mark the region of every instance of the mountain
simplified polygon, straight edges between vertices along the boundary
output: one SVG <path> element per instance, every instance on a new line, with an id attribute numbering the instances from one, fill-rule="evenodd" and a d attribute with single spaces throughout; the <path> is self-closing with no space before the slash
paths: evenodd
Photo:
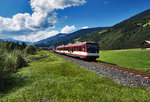
<path id="1" fill-rule="evenodd" d="M 57 40 L 62 37 L 66 36 L 66 34 L 60 33 L 56 35 L 55 36 L 49 37 L 43 40 L 41 40 L 37 42 L 33 43 L 37 45 L 40 44 L 45 43 L 45 44 L 49 42 L 49 43 L 55 41 L 53 40 Z"/>
<path id="2" fill-rule="evenodd" d="M 25 41 L 22 41 L 16 40 L 9 38 L 5 38 L 7 39 L 1 39 L 4 41 L 14 42 L 18 42 L 19 44 L 23 44 L 21 43 Z M 27 45 L 32 44 L 31 42 L 25 42 Z"/>
<path id="3" fill-rule="evenodd" d="M 145 16 L 150 15 L 150 9 L 147 9 L 149 10 L 143 11 L 143 12 L 136 15 L 128 19 L 135 19 L 145 17 Z"/>
<path id="4" fill-rule="evenodd" d="M 93 32 L 85 35 L 83 36 L 77 37 L 79 38 L 74 39 L 74 41 L 95 41 L 99 43 L 100 47 L 101 50 L 105 50 L 122 49 L 135 48 L 139 48 L 141 47 L 141 43 L 145 40 L 150 40 L 150 9 L 149 9 L 128 19 L 117 24 L 102 31 Z"/>
<path id="5" fill-rule="evenodd" d="M 69 34 L 65 34 L 65 36 L 62 36 L 58 38 L 57 35 L 53 37 L 51 37 L 45 40 L 39 41 L 43 43 L 36 42 L 35 45 L 38 47 L 50 47 L 54 46 L 65 45 L 69 43 L 72 43 L 73 41 L 73 39 L 75 39 L 81 36 L 81 35 L 85 35 L 89 33 L 97 31 L 101 31 L 107 28 L 108 27 L 98 27 L 94 28 L 82 29 L 75 32 Z"/>

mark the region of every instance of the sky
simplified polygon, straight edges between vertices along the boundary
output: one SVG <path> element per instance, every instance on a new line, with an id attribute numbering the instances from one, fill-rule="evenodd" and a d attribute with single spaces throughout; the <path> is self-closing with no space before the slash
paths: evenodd
<path id="1" fill-rule="evenodd" d="M 14 0 L 0 0 L 0 33 L 3 39 L 4 38 L 11 38 L 17 40 L 35 42 L 55 35 L 59 33 L 65 33 L 67 34 L 75 31 L 81 29 L 85 29 L 95 27 L 101 27 L 112 26 L 122 21 L 150 8 L 149 3 L 150 5 L 150 0 Z"/>

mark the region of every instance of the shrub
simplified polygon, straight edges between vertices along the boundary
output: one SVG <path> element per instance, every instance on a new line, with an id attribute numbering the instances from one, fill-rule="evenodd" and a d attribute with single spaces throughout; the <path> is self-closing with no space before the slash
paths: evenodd
<path id="1" fill-rule="evenodd" d="M 18 69 L 22 68 L 23 67 L 27 66 L 27 63 L 23 57 L 23 52 L 19 50 L 14 50 L 12 53 L 12 55 L 16 58 L 15 61 L 16 65 L 15 68 Z"/>
<path id="2" fill-rule="evenodd" d="M 26 53 L 29 54 L 34 55 L 35 54 L 37 50 L 35 46 L 33 45 L 28 45 L 25 50 Z"/>
<path id="3" fill-rule="evenodd" d="M 22 67 L 23 67 L 27 66 L 27 62 L 25 60 L 22 55 L 22 52 L 19 50 L 15 50 L 11 52 L 5 51 L 5 52 L 1 50 L 0 49 L 0 53 L 2 53 L 0 56 L 0 79 L 2 79 L 10 73 L 14 72 L 18 69 Z"/>

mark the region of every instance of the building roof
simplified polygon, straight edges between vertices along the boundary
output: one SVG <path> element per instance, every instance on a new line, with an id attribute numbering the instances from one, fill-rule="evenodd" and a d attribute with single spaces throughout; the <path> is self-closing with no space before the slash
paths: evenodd
<path id="1" fill-rule="evenodd" d="M 146 43 L 150 44 L 150 41 L 146 40 L 145 41 Z"/>

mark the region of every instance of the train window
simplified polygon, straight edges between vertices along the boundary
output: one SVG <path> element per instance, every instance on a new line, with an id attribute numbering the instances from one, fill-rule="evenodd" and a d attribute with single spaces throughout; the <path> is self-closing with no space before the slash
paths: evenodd
<path id="1" fill-rule="evenodd" d="M 75 46 L 74 48 L 74 52 L 76 50 Z"/>
<path id="2" fill-rule="evenodd" d="M 72 53 L 73 51 L 73 46 L 72 48 Z"/>
<path id="3" fill-rule="evenodd" d="M 95 53 L 99 51 L 98 46 L 98 44 L 89 44 L 91 43 L 87 44 L 87 51 L 90 53 Z"/>
<path id="4" fill-rule="evenodd" d="M 77 46 L 77 51 L 79 51 L 78 48 Z"/>
<path id="5" fill-rule="evenodd" d="M 85 45 L 83 45 L 83 51 L 85 51 Z"/>
<path id="6" fill-rule="evenodd" d="M 79 46 L 79 51 L 81 51 L 81 46 Z"/>

